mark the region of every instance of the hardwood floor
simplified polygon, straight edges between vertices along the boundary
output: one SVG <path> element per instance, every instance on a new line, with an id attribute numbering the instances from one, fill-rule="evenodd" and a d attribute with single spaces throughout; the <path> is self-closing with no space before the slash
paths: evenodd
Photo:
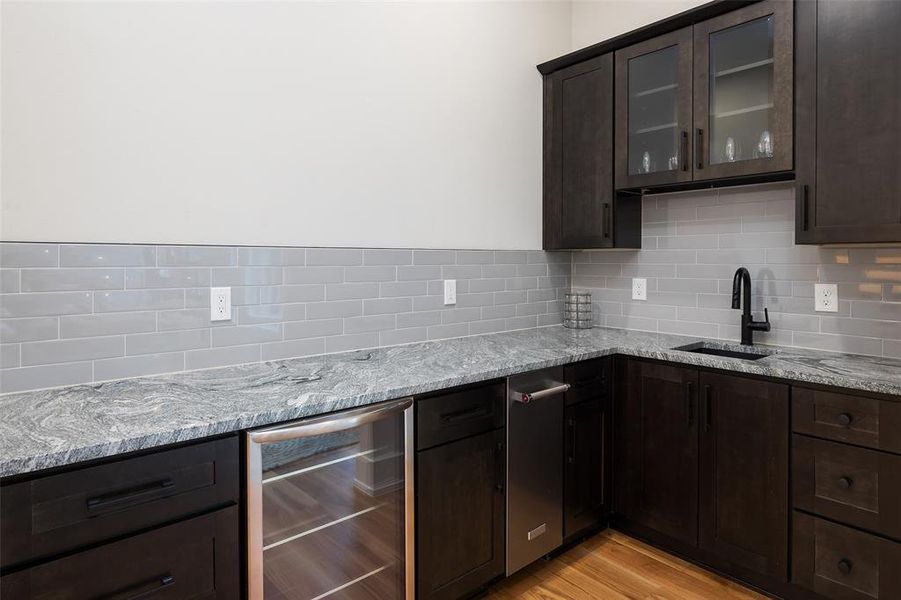
<path id="1" fill-rule="evenodd" d="M 657 600 L 762 599 L 767 597 L 617 532 L 605 531 L 548 562 L 540 561 L 493 587 L 486 597 L 490 600 L 503 600 L 515 598 L 539 600 L 573 600 L 602 599 Z"/>

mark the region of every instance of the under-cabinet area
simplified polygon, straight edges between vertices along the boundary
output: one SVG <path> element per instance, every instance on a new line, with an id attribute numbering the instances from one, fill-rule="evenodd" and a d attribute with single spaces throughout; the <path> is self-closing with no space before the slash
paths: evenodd
<path id="1" fill-rule="evenodd" d="M 624 544 L 617 555 L 627 569 L 627 549 L 645 543 L 714 572 L 769 595 L 796 599 L 897 598 L 901 555 L 901 401 L 897 398 L 663 361 L 614 354 L 225 436 L 2 481 L 2 593 L 9 599 L 115 597 L 320 599 L 329 597 L 458 599 L 544 584 L 531 578 L 543 557 L 568 563 Z M 699 588 L 729 585 L 713 576 Z"/>

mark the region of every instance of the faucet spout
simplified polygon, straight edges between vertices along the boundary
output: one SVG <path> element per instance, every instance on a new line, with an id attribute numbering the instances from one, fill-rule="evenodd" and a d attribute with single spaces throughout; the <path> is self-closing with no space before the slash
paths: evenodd
<path id="1" fill-rule="evenodd" d="M 768 312 L 765 308 L 765 320 L 761 322 L 754 321 L 751 314 L 751 283 L 749 271 L 744 267 L 739 267 L 736 271 L 733 279 L 732 300 L 732 309 L 742 309 L 741 326 L 741 345 L 753 345 L 753 331 L 770 331 Z"/>
<path id="2" fill-rule="evenodd" d="M 748 305 L 750 296 L 750 275 L 748 271 L 745 267 L 741 267 L 734 273 L 732 293 L 732 308 L 737 309 L 741 308 L 741 293 L 743 289 L 746 296 L 745 304 L 746 310 L 750 310 Z"/>

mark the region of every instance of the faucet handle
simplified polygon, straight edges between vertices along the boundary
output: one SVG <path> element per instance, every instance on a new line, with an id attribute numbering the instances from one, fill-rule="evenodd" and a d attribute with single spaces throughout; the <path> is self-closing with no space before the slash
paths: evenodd
<path id="1" fill-rule="evenodd" d="M 764 322 L 768 324 L 769 324 L 768 308 L 765 307 L 764 309 L 765 317 Z"/>

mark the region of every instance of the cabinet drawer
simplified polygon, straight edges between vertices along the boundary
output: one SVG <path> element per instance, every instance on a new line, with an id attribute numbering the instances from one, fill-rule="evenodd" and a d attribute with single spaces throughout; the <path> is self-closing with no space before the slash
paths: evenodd
<path id="1" fill-rule="evenodd" d="M 506 384 L 502 381 L 462 388 L 455 391 L 418 399 L 416 406 L 417 450 L 421 450 L 504 426 L 505 418 L 504 413 Z"/>
<path id="2" fill-rule="evenodd" d="M 611 372 L 611 360 L 605 357 L 581 362 L 565 366 L 564 371 L 565 382 L 571 386 L 565 396 L 565 402 L 567 406 L 575 404 L 583 400 L 599 397 L 608 397 L 610 392 Z"/>
<path id="3" fill-rule="evenodd" d="M 0 578 L 0 594 L 5 600 L 48 599 L 60 600 L 94 598 L 134 599 L 138 598 L 169 599 L 203 598 L 208 599 L 230 599 L 239 597 L 238 510 L 235 506 L 188 520 L 7 575 Z"/>
<path id="4" fill-rule="evenodd" d="M 792 582 L 830 599 L 847 600 L 898 599 L 901 594 L 901 544 L 801 513 L 794 512 L 793 565 Z"/>
<path id="5" fill-rule="evenodd" d="M 0 535 L 4 541 L 0 549 L 0 563 L 4 568 L 27 561 L 45 558 L 148 528 L 237 501 L 239 492 L 239 452 L 237 435 L 227 438 L 154 453 L 33 479 L 0 488 Z"/>
<path id="6" fill-rule="evenodd" d="M 799 387 L 792 387 L 793 411 L 792 424 L 795 432 L 897 453 L 901 453 L 901 402 L 885 401 L 842 393 L 830 392 Z"/>
<path id="7" fill-rule="evenodd" d="M 901 540 L 901 456 L 810 438 L 795 434 L 793 438 L 793 494 L 795 507 Z"/>

